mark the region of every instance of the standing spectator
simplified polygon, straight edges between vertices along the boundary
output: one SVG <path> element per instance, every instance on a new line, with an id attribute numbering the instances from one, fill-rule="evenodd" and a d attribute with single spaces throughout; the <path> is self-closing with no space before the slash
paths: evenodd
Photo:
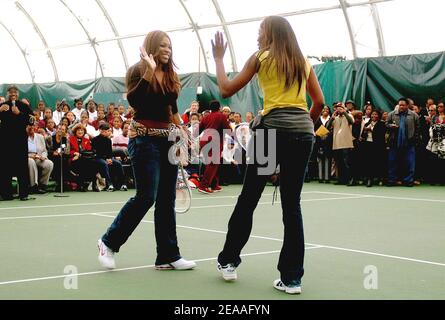
<path id="1" fill-rule="evenodd" d="M 408 102 L 406 98 L 400 98 L 398 102 L 398 107 L 399 108 L 389 113 L 386 125 L 390 132 L 388 164 L 388 179 L 387 186 L 396 186 L 398 169 L 403 173 L 403 182 L 405 186 L 411 187 L 414 185 L 415 161 L 415 148 L 417 137 L 419 130 L 419 116 L 412 111 L 408 109 Z"/>
<path id="2" fill-rule="evenodd" d="M 209 194 L 223 190 L 219 185 L 218 173 L 220 158 L 221 160 L 221 153 L 223 149 L 223 139 L 224 141 L 223 129 L 230 130 L 231 128 L 226 116 L 220 111 L 220 103 L 215 100 L 211 101 L 209 106 L 211 113 L 203 118 L 199 126 L 199 131 L 204 133 L 203 134 L 200 141 L 201 150 L 206 144 L 211 143 L 212 138 L 205 129 L 210 129 L 217 130 L 219 135 L 219 150 L 216 151 L 220 154 L 216 157 L 214 157 L 211 149 L 208 155 L 202 155 L 207 159 L 205 169 L 198 191 L 202 193 Z M 209 161 L 211 157 L 217 159 L 217 163 Z"/>
<path id="3" fill-rule="evenodd" d="M 122 191 L 127 191 L 127 187 L 124 183 L 124 173 L 123 168 L 121 162 L 113 158 L 112 146 L 112 142 L 110 138 L 111 134 L 111 129 L 109 123 L 103 123 L 99 126 L 100 134 L 96 137 L 91 140 L 92 147 L 95 151 L 96 161 L 99 167 L 99 171 L 101 175 L 106 181 L 106 187 L 107 191 L 112 192 L 115 190 L 112 175 L 115 177 L 118 183 L 118 187 Z"/>
<path id="4" fill-rule="evenodd" d="M 353 100 L 349 100 L 345 103 L 346 109 L 351 115 L 354 111 L 355 111 L 357 107 L 354 101 Z"/>
<path id="5" fill-rule="evenodd" d="M 416 153 L 414 185 L 420 185 L 422 179 L 430 180 L 428 167 L 429 154 L 426 148 L 430 138 L 429 131 L 431 120 L 428 116 L 423 115 L 420 108 L 416 105 L 413 105 L 413 110 L 419 117 L 419 129 L 418 140 L 416 146 Z"/>
<path id="6" fill-rule="evenodd" d="M 56 184 L 56 192 L 61 192 L 61 164 L 63 168 L 63 184 L 68 180 L 69 168 L 69 164 L 70 148 L 69 139 L 67 139 L 67 126 L 61 124 L 57 128 L 56 134 L 52 136 L 48 136 L 46 139 L 46 144 L 48 152 L 48 158 L 52 161 L 54 165 L 53 174 Z"/>
<path id="7" fill-rule="evenodd" d="M 68 103 L 64 102 L 62 102 L 62 111 L 64 114 L 65 117 L 66 115 L 66 113 L 71 111 L 70 109 L 70 105 Z"/>
<path id="8" fill-rule="evenodd" d="M 190 115 L 193 114 L 198 113 L 199 109 L 199 102 L 195 101 L 192 101 L 189 108 L 187 109 L 181 117 L 183 121 L 184 124 L 188 124 L 190 121 Z"/>
<path id="9" fill-rule="evenodd" d="M 353 144 L 354 146 L 352 150 L 350 150 L 350 157 L 351 178 L 347 186 L 355 186 L 360 179 L 362 178 L 361 173 L 361 166 L 363 161 L 361 148 L 362 146 L 362 141 L 361 137 L 363 129 L 365 123 L 363 119 L 363 113 L 360 111 L 354 111 L 352 115 L 354 119 L 354 123 L 352 127 Z"/>
<path id="10" fill-rule="evenodd" d="M 10 86 L 7 91 L 8 95 L 7 101 L 0 105 L 0 144 L 3 150 L 7 150 L 7 154 L 0 157 L 0 194 L 3 200 L 13 200 L 12 177 L 17 175 L 19 187 L 19 198 L 23 201 L 35 199 L 29 196 L 28 150 L 26 128 L 30 121 L 30 117 L 33 114 L 31 108 L 26 104 L 19 100 L 19 89 L 15 86 Z"/>
<path id="11" fill-rule="evenodd" d="M 226 115 L 227 118 L 229 118 L 229 116 L 231 113 L 231 108 L 228 106 L 223 106 L 221 110 L 224 115 Z"/>
<path id="12" fill-rule="evenodd" d="M 364 166 L 363 174 L 366 179 L 366 187 L 371 187 L 377 177 L 380 181 L 383 177 L 382 170 L 385 166 L 386 161 L 385 152 L 385 140 L 386 126 L 381 120 L 381 116 L 380 111 L 374 110 L 371 115 L 371 119 L 364 126 L 361 138 L 362 140 L 362 152 L 363 156 L 362 158 Z"/>
<path id="13" fill-rule="evenodd" d="M 254 113 L 250 111 L 248 111 L 245 116 L 246 122 L 249 123 L 254 119 Z"/>
<path id="14" fill-rule="evenodd" d="M 51 174 L 53 169 L 53 162 L 48 159 L 48 153 L 46 147 L 45 139 L 42 135 L 35 133 L 33 125 L 28 125 L 26 129 L 28 136 L 28 163 L 30 182 L 30 189 L 31 193 L 43 194 L 46 193 L 49 180 Z"/>
<path id="15" fill-rule="evenodd" d="M 320 183 L 330 183 L 330 177 L 332 150 L 332 132 L 327 132 L 324 134 L 316 135 L 316 141 L 314 147 L 317 156 L 318 168 L 318 175 Z M 322 126 L 326 127 L 327 124 L 331 117 L 330 107 L 324 106 L 320 117 L 314 125 L 314 131 L 316 132 Z"/>
<path id="16" fill-rule="evenodd" d="M 96 107 L 97 109 L 97 103 L 92 99 L 91 99 L 86 103 L 87 115 L 88 113 L 89 123 L 92 124 L 97 118 L 97 112 Z"/>
<path id="17" fill-rule="evenodd" d="M 83 102 L 82 98 L 77 98 L 79 99 L 75 99 L 74 102 L 75 108 L 72 110 L 71 110 L 75 116 L 76 119 L 80 119 L 81 113 L 86 110 L 83 107 Z"/>
<path id="18" fill-rule="evenodd" d="M 354 122 L 353 117 L 346 111 L 344 106 L 339 102 L 336 106 L 336 110 L 327 124 L 328 131 L 333 127 L 333 153 L 338 173 L 338 180 L 336 184 L 346 185 L 351 179 L 350 157 L 350 153 L 353 146 L 352 126 Z"/>
<path id="19" fill-rule="evenodd" d="M 363 117 L 363 121 L 365 124 L 371 121 L 371 117 L 373 110 L 374 112 L 374 108 L 371 103 L 371 102 L 368 101 L 365 105 L 363 109 L 364 114 Z"/>

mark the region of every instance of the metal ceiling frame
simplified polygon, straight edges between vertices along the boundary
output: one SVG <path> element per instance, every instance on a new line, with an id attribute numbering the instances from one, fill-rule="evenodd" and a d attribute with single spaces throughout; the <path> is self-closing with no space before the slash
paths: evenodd
<path id="1" fill-rule="evenodd" d="M 35 83 L 35 76 L 31 68 L 29 61 L 27 57 L 26 50 L 23 48 L 22 48 L 20 44 L 11 30 L 8 29 L 5 24 L 1 21 L 0 20 L 0 25 L 5 29 L 14 41 L 21 52 L 24 58 L 31 76 L 32 83 Z"/>
<path id="2" fill-rule="evenodd" d="M 51 52 L 51 48 L 48 45 L 45 38 L 37 25 L 34 20 L 26 10 L 20 3 L 19 1 L 16 1 L 15 4 L 20 11 L 22 11 L 22 12 L 33 26 L 35 30 L 39 36 L 47 52 L 48 57 L 50 60 L 53 69 L 55 80 L 55 82 L 59 82 L 58 72 L 55 63 L 54 59 Z"/>
<path id="3" fill-rule="evenodd" d="M 104 77 L 104 75 L 103 66 L 98 52 L 96 47 L 97 43 L 95 39 L 91 37 L 89 32 L 81 20 L 80 17 L 76 16 L 76 15 L 71 8 L 65 1 L 66 0 L 59 0 L 66 8 L 76 20 L 80 25 L 84 31 L 89 41 L 88 43 L 90 44 L 94 51 L 98 62 L 102 77 Z"/>
<path id="4" fill-rule="evenodd" d="M 55 81 L 59 81 L 57 68 L 53 57 L 51 51 L 55 49 L 67 48 L 90 44 L 93 48 L 100 66 L 101 75 L 104 76 L 104 72 L 99 53 L 96 48 L 99 43 L 113 41 L 117 41 L 126 69 L 129 66 L 127 56 L 123 44 L 121 40 L 145 36 L 147 33 L 125 35 L 121 36 L 112 19 L 105 7 L 100 0 L 94 0 L 102 11 L 110 26 L 115 36 L 110 38 L 102 39 L 93 38 L 86 27 L 82 22 L 80 17 L 76 16 L 72 10 L 64 0 L 59 0 L 70 12 L 81 26 L 88 38 L 88 42 L 75 43 L 49 47 L 44 36 L 31 16 L 22 6 L 19 1 L 15 1 L 16 6 L 23 12 L 39 36 L 47 53 L 53 68 Z M 384 56 L 386 53 L 384 38 L 377 5 L 379 3 L 389 2 L 394 0 L 372 0 L 353 3 L 348 3 L 347 0 L 339 0 L 339 4 L 334 6 L 308 9 L 281 13 L 276 15 L 287 17 L 306 14 L 340 9 L 343 13 L 346 23 L 350 38 L 353 57 L 357 59 L 357 42 L 354 35 L 353 26 L 350 20 L 348 12 L 348 8 L 354 7 L 369 6 L 371 11 L 376 32 L 379 51 L 379 56 Z M 195 32 L 205 63 L 206 72 L 209 71 L 208 61 L 205 52 L 205 50 L 199 30 L 218 27 L 222 27 L 227 39 L 229 49 L 232 62 L 232 71 L 238 71 L 238 66 L 235 54 L 234 46 L 228 26 L 252 22 L 262 21 L 265 17 L 257 17 L 230 21 L 226 21 L 219 4 L 218 0 L 211 0 L 221 23 L 200 25 L 196 23 L 186 5 L 184 0 L 178 0 L 181 6 L 187 15 L 190 21 L 190 26 L 168 30 L 165 32 L 174 32 L 191 30 Z M 22 48 L 12 32 L 4 24 L 0 22 L 14 40 L 24 57 L 34 83 L 35 77 L 28 59 L 26 50 Z M 39 50 L 34 50 L 30 52 L 41 51 Z"/>

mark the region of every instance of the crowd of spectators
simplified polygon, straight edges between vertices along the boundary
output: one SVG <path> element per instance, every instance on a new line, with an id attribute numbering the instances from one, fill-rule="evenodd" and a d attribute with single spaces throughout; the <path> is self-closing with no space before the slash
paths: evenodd
<path id="1" fill-rule="evenodd" d="M 445 185 L 445 109 L 443 100 L 437 103 L 429 98 L 424 107 L 417 105 L 410 99 L 401 98 L 391 112 L 383 112 L 368 102 L 360 109 L 353 101 L 337 102 L 330 107 L 325 105 L 321 116 L 315 125 L 316 140 L 305 181 L 317 180 L 321 183 L 335 182 L 335 184 L 353 186 L 361 184 L 370 187 L 376 184 L 392 186 L 399 185 L 412 186 L 424 183 Z M 85 102 L 81 99 L 75 99 L 72 107 L 65 99 L 56 103 L 54 111 L 41 100 L 34 109 L 27 99 L 20 99 L 34 110 L 34 121 L 26 127 L 28 138 L 28 160 L 30 189 L 31 193 L 47 193 L 50 180 L 54 181 L 56 193 L 63 190 L 124 191 L 133 186 L 131 163 L 128 155 L 129 127 L 134 114 L 132 108 L 110 103 L 106 106 L 91 99 Z M 246 164 L 234 159 L 245 159 L 245 152 L 233 135 L 224 137 L 221 153 L 221 166 L 219 170 L 219 185 L 242 184 Z M 209 113 L 208 109 L 200 112 L 200 104 L 194 100 L 181 117 L 195 139 L 191 144 L 191 155 L 200 159 L 199 124 Z M 230 127 L 234 133 L 241 124 L 251 122 L 255 116 L 254 112 L 241 113 L 232 111 L 229 106 L 222 106 L 220 110 L 227 118 Z M 192 159 L 192 163 L 186 167 L 192 186 L 199 187 L 205 167 Z"/>

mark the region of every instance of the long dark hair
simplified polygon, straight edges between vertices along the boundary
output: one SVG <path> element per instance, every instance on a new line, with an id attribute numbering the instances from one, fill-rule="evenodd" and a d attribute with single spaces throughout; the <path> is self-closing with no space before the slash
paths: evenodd
<path id="1" fill-rule="evenodd" d="M 179 93 L 181 85 L 179 78 L 174 69 L 176 66 L 173 60 L 173 50 L 171 50 L 171 54 L 168 63 L 162 66 L 162 70 L 165 72 L 162 85 L 168 92 Z M 148 55 L 152 54 L 158 66 L 160 63 L 158 56 L 157 58 L 162 40 L 166 37 L 171 41 L 169 36 L 163 31 L 156 30 L 148 33 L 144 40 L 143 45 Z M 127 92 L 131 91 L 136 87 L 146 70 L 144 63 L 140 61 L 128 69 L 126 76 L 126 84 Z M 155 90 L 160 89 L 155 87 Z"/>
<path id="2" fill-rule="evenodd" d="M 262 48 L 262 52 L 269 50 L 269 56 L 265 61 L 268 72 L 273 62 L 275 64 L 279 79 L 283 79 L 285 82 L 285 88 L 288 90 L 298 81 L 300 91 L 303 81 L 308 77 L 306 69 L 306 60 L 302 53 L 294 32 L 290 24 L 285 18 L 278 16 L 269 16 L 263 20 L 262 25 L 264 36 L 265 48 Z"/>

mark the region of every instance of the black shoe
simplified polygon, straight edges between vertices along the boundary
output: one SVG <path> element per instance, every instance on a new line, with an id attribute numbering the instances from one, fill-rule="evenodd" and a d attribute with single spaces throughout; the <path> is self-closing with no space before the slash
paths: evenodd
<path id="1" fill-rule="evenodd" d="M 34 200 L 37 198 L 27 196 L 25 197 L 20 197 L 20 201 L 23 201 Z"/>
<path id="2" fill-rule="evenodd" d="M 10 201 L 14 200 L 14 198 L 11 194 L 11 196 L 5 196 L 1 198 L 1 201 Z"/>
<path id="3" fill-rule="evenodd" d="M 366 187 L 372 187 L 373 183 L 371 179 L 368 179 L 366 185 Z"/>

